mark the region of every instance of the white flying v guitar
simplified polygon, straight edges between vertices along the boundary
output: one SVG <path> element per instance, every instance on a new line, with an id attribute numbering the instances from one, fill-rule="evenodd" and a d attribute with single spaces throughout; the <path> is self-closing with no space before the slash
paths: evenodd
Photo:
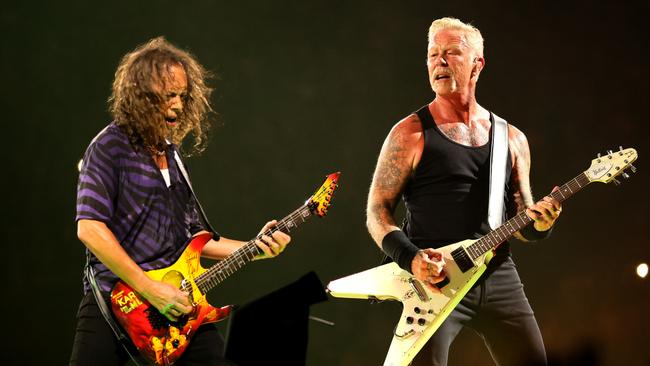
<path id="1" fill-rule="evenodd" d="M 332 281 L 326 287 L 333 297 L 348 298 L 402 301 L 403 309 L 396 328 L 383 366 L 407 366 L 484 272 L 495 248 L 510 238 L 513 234 L 532 222 L 524 210 L 494 230 L 477 240 L 466 240 L 439 248 L 443 253 L 446 264 L 444 268 L 446 279 L 438 285 L 441 293 L 434 293 L 408 272 L 403 270 L 396 263 L 390 263 Z M 637 151 L 631 148 L 625 149 L 615 152 L 608 151 L 607 155 L 593 159 L 590 168 L 549 195 L 561 202 L 565 200 L 588 184 L 594 182 L 608 183 L 612 182 L 619 183 L 615 178 L 619 175 L 629 178 L 625 171 L 628 167 L 634 173 L 636 169 L 631 165 L 637 158 Z"/>

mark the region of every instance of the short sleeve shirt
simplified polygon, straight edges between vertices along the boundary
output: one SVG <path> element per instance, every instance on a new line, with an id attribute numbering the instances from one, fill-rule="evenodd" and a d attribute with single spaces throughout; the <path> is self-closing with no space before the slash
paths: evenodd
<path id="1" fill-rule="evenodd" d="M 131 258 L 145 271 L 170 266 L 179 257 L 192 235 L 203 229 L 195 202 L 174 158 L 176 146 L 170 145 L 166 152 L 171 184 L 167 187 L 161 172 L 149 152 L 142 148 L 136 149 L 118 125 L 111 123 L 95 137 L 85 152 L 79 176 L 77 189 L 76 220 L 87 219 L 97 220 L 105 223 Z M 98 285 L 102 291 L 109 292 L 118 278 L 87 249 L 90 264 L 93 268 Z M 88 291 L 91 287 L 84 278 L 84 291 Z"/>

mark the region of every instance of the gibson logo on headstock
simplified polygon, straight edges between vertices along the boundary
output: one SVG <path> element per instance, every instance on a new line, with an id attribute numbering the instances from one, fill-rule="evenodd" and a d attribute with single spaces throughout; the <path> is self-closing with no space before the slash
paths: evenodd
<path id="1" fill-rule="evenodd" d="M 608 169 L 607 167 L 603 166 L 596 168 L 592 170 L 592 174 L 595 176 L 599 176 L 602 173 Z"/>

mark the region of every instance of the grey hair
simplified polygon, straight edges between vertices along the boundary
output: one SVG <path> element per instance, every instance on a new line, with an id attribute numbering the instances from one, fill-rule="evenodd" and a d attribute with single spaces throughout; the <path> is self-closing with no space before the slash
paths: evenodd
<path id="1" fill-rule="evenodd" d="M 471 24 L 462 22 L 458 19 L 450 17 L 444 17 L 433 21 L 429 29 L 428 38 L 428 42 L 431 43 L 437 33 L 444 29 L 454 29 L 464 31 L 466 39 L 472 49 L 476 52 L 479 57 L 483 57 L 484 40 L 479 30 Z"/>

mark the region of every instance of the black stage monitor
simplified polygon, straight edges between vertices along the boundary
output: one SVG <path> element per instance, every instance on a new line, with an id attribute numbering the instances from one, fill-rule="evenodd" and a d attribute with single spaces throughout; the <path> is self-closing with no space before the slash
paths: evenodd
<path id="1" fill-rule="evenodd" d="M 225 357 L 239 366 L 260 365 L 305 365 L 308 336 L 309 305 L 328 300 L 325 291 L 317 275 L 312 271 L 292 283 L 247 304 L 235 308 L 230 317 L 227 334 Z"/>

